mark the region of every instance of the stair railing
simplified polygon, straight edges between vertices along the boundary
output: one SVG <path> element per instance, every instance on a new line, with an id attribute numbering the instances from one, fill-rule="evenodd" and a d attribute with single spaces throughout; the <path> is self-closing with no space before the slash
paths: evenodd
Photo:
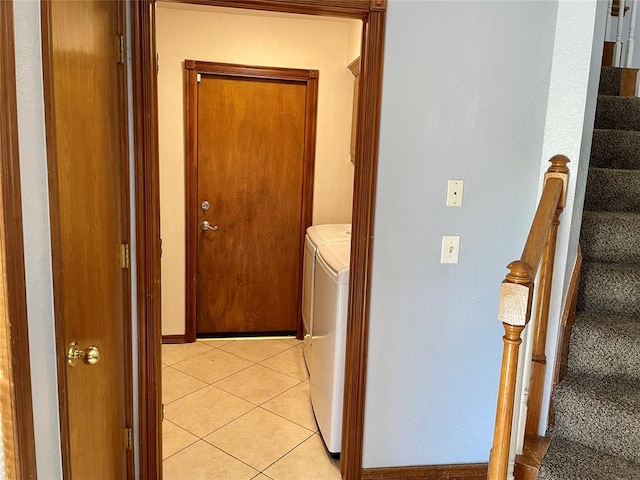
<path id="1" fill-rule="evenodd" d="M 545 174 L 542 194 L 520 259 L 510 263 L 507 267 L 510 271 L 501 285 L 498 318 L 502 323 L 505 331 L 503 352 L 493 441 L 488 470 L 488 480 L 506 480 L 509 460 L 517 377 L 518 353 L 522 341 L 521 333 L 530 321 L 535 278 L 540 266 L 540 285 L 537 291 L 537 310 L 534 322 L 534 343 L 531 388 L 529 392 L 529 402 L 538 406 L 529 409 L 527 424 L 535 425 L 535 431 L 539 422 L 542 391 L 546 367 L 545 347 L 557 233 L 560 215 L 565 205 L 569 171 L 567 167 L 569 159 L 561 154 L 550 158 L 551 165 Z M 537 414 L 537 420 L 529 416 Z"/>
<path id="2" fill-rule="evenodd" d="M 634 49 L 635 37 L 635 30 L 637 15 L 637 0 L 633 0 L 631 4 L 631 16 L 629 26 L 629 33 L 628 37 L 627 46 L 626 67 L 632 67 Z"/>
<path id="3" fill-rule="evenodd" d="M 637 15 L 637 0 L 608 0 L 606 21 L 605 36 L 606 41 L 611 38 L 611 30 L 613 21 L 613 17 L 617 17 L 615 21 L 616 27 L 615 38 L 615 42 L 613 46 L 612 62 L 611 66 L 631 68 L 632 66 L 635 38 L 635 30 Z M 628 26 L 626 45 L 626 53 L 623 52 L 625 44 L 624 39 L 624 18 L 627 13 L 631 14 Z"/>

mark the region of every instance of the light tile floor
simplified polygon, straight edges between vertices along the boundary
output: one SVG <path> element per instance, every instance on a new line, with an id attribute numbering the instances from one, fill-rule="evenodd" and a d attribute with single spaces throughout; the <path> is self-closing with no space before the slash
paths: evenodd
<path id="1" fill-rule="evenodd" d="M 328 454 L 320 437 L 310 403 L 308 374 L 304 362 L 300 341 L 293 338 L 273 339 L 219 339 L 179 345 L 162 345 L 163 402 L 166 408 L 163 426 L 163 473 L 166 480 L 197 480 L 201 479 L 230 480 L 340 480 L 339 463 Z"/>

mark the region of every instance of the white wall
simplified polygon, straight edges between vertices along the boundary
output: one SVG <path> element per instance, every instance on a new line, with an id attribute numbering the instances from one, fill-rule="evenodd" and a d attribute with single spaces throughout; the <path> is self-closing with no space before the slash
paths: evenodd
<path id="1" fill-rule="evenodd" d="M 20 167 L 24 232 L 24 245 L 30 356 L 36 456 L 38 477 L 42 479 L 61 479 L 61 465 L 54 322 L 47 170 L 45 145 L 41 50 L 40 39 L 40 3 L 27 0 L 14 2 L 15 39 Z"/>
<path id="2" fill-rule="evenodd" d="M 570 157 L 570 178 L 566 206 L 560 219 L 561 223 L 558 236 L 554 273 L 554 283 L 550 305 L 546 355 L 549 372 L 546 379 L 543 400 L 543 412 L 538 432 L 544 435 L 548 419 L 546 413 L 550 400 L 553 376 L 552 371 L 556 361 L 557 343 L 564 300 L 576 259 L 592 139 L 605 29 L 606 2 L 593 0 L 583 1 L 559 0 L 558 15 L 544 142 L 543 159 L 560 152 Z M 540 178 L 547 168 L 543 164 Z"/>
<path id="3" fill-rule="evenodd" d="M 493 432 L 503 332 L 496 316 L 500 282 L 504 279 L 509 261 L 519 258 L 535 209 L 541 164 L 557 11 L 557 1 L 389 1 L 388 5 L 373 266 L 363 465 L 367 467 L 487 462 Z M 442 235 L 461 235 L 458 265 L 439 264 Z M 447 179 L 465 180 L 463 208 L 445 207 Z"/>
<path id="4" fill-rule="evenodd" d="M 346 67 L 354 58 L 351 45 L 358 45 L 360 21 L 268 13 L 249 13 L 235 10 L 159 3 L 157 10 L 157 47 L 160 57 L 160 67 L 158 80 L 161 206 L 161 234 L 163 242 L 162 273 L 162 301 L 163 335 L 180 334 L 185 332 L 184 157 L 184 59 L 319 70 L 319 93 L 313 224 L 351 222 L 353 170 L 349 155 L 353 88 L 353 76 Z"/>

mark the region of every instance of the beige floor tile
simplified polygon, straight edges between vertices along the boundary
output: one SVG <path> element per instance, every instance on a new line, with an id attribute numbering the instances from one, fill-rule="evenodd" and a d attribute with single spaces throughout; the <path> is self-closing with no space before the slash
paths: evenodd
<path id="1" fill-rule="evenodd" d="M 192 377 L 171 367 L 162 368 L 162 402 L 166 405 L 208 385 L 204 382 Z"/>
<path id="2" fill-rule="evenodd" d="M 279 340 L 263 339 L 256 340 L 252 339 L 246 340 L 237 340 L 225 345 L 221 346 L 220 349 L 239 356 L 254 362 L 260 362 L 285 350 L 292 347 L 285 342 Z"/>
<path id="3" fill-rule="evenodd" d="M 310 386 L 308 382 L 304 382 L 279 395 L 266 403 L 262 404 L 262 408 L 266 409 L 315 432 L 318 428 L 316 423 L 311 404 L 310 395 Z"/>
<path id="4" fill-rule="evenodd" d="M 273 480 L 271 479 L 265 475 L 261 473 L 255 477 L 251 480 Z"/>
<path id="5" fill-rule="evenodd" d="M 297 339 L 294 337 L 284 337 L 282 338 L 278 338 L 278 340 L 286 343 L 289 345 L 294 346 L 301 345 L 302 343 L 302 341 Z"/>
<path id="6" fill-rule="evenodd" d="M 162 428 L 163 444 L 162 446 L 163 460 L 199 440 L 199 438 L 174 424 L 168 420 L 164 420 L 162 424 Z"/>
<path id="7" fill-rule="evenodd" d="M 274 480 L 341 480 L 339 461 L 330 457 L 325 448 L 321 438 L 317 433 L 309 439 L 265 470 L 264 473 Z"/>
<path id="8" fill-rule="evenodd" d="M 300 380 L 305 380 L 309 378 L 307 369 L 305 363 L 302 348 L 301 346 L 296 346 L 263 361 L 260 364 L 278 371 L 285 374 L 296 378 Z"/>
<path id="9" fill-rule="evenodd" d="M 207 352 L 175 364 L 172 367 L 210 384 L 229 376 L 253 365 L 253 362 L 232 354 L 226 352 L 216 348 L 212 348 Z"/>
<path id="10" fill-rule="evenodd" d="M 199 340 L 197 341 L 213 347 L 217 348 L 232 342 L 234 341 L 233 339 L 225 338 L 213 338 L 204 340 Z"/>
<path id="11" fill-rule="evenodd" d="M 215 386 L 257 405 L 264 403 L 299 383 L 299 380 L 259 365 L 255 365 L 247 369 L 243 370 L 220 381 L 215 383 Z"/>
<path id="12" fill-rule="evenodd" d="M 236 419 L 254 408 L 254 405 L 212 386 L 208 386 L 192 394 L 165 406 L 165 418 L 193 434 L 202 437 Z"/>
<path id="13" fill-rule="evenodd" d="M 193 445 L 177 453 L 163 462 L 163 479 L 168 480 L 209 480 L 213 479 L 236 480 L 250 480 L 259 472 L 203 441 L 199 441 Z"/>
<path id="14" fill-rule="evenodd" d="M 179 344 L 162 344 L 162 363 L 166 365 L 172 365 L 176 363 L 187 359 L 208 351 L 214 347 L 201 342 L 195 342 L 197 343 Z"/>
<path id="15" fill-rule="evenodd" d="M 238 459 L 259 470 L 263 470 L 312 435 L 310 431 L 300 426 L 262 409 L 258 408 L 204 438 L 205 440 Z"/>

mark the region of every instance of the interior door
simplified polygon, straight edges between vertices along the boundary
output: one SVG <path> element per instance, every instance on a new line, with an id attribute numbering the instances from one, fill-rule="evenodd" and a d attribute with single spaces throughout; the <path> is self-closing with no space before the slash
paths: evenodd
<path id="1" fill-rule="evenodd" d="M 126 251 L 129 240 L 128 217 L 128 171 L 126 153 L 126 113 L 124 65 L 119 46 L 124 23 L 124 3 L 102 0 L 43 2 L 43 49 L 53 264 L 63 462 L 64 478 L 83 479 L 123 479 L 132 477 L 132 458 L 128 436 L 131 424 L 130 299 L 129 289 L 130 281 Z"/>
<path id="2" fill-rule="evenodd" d="M 302 246 L 301 233 L 304 229 L 302 212 L 305 127 L 306 84 L 299 82 L 202 74 L 197 89 L 197 226 L 197 258 L 196 331 L 202 335 L 217 334 L 295 332 L 298 320 Z"/>

